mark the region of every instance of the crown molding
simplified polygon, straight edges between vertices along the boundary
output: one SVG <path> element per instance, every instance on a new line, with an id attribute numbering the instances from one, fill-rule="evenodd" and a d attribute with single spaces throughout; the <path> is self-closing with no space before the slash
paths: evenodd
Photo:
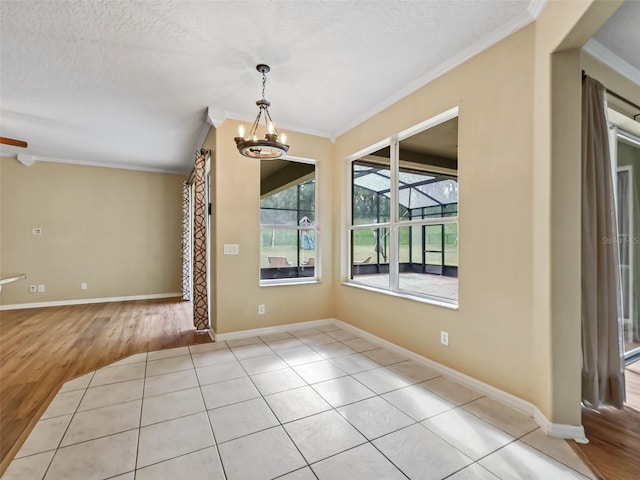
<path id="1" fill-rule="evenodd" d="M 548 0 L 532 0 L 527 8 L 529 14 L 534 20 L 537 19 L 540 14 L 548 2 Z"/>
<path id="2" fill-rule="evenodd" d="M 25 154 L 17 154 L 16 157 L 17 160 L 26 167 L 29 167 L 35 163 L 36 161 L 35 157 L 31 155 Z"/>
<path id="3" fill-rule="evenodd" d="M 640 86 L 640 70 L 607 48 L 599 42 L 592 38 L 584 45 L 583 50 L 605 65 L 634 83 Z"/>
<path id="4" fill-rule="evenodd" d="M 533 22 L 540 13 L 546 4 L 546 0 L 533 0 L 525 12 L 468 47 L 456 55 L 432 69 L 405 87 L 334 131 L 330 136 L 336 138 L 360 124 L 441 76 L 516 32 Z"/>
<path id="5" fill-rule="evenodd" d="M 224 122 L 225 118 L 225 113 L 219 109 L 209 106 L 207 109 L 206 115 L 208 124 L 216 128 L 218 128 Z"/>
<path id="6" fill-rule="evenodd" d="M 117 164 L 101 162 L 95 162 L 72 159 L 66 159 L 36 155 L 22 154 L 10 155 L 4 157 L 10 158 L 14 158 L 27 167 L 32 165 L 37 162 L 57 163 L 91 167 L 108 168 L 128 170 L 148 172 L 153 173 L 184 174 L 184 169 L 167 169 L 127 164 Z"/>

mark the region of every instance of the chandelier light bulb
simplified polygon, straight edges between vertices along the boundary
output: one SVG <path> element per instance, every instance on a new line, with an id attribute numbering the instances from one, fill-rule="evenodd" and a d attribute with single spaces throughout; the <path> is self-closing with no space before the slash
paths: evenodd
<path id="1" fill-rule="evenodd" d="M 243 124 L 239 124 L 237 129 L 238 135 L 238 137 L 240 137 L 244 138 L 246 130 L 244 125 Z"/>
<path id="2" fill-rule="evenodd" d="M 287 137 L 286 133 L 283 133 L 279 135 L 279 138 L 280 140 L 283 144 L 286 143 L 287 139 Z"/>
<path id="3" fill-rule="evenodd" d="M 267 130 L 268 134 L 273 134 L 274 132 L 274 127 L 272 122 L 268 122 Z"/>

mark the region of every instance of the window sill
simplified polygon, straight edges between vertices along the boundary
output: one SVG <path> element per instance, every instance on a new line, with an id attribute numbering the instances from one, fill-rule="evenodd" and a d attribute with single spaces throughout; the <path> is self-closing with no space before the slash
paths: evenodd
<path id="1" fill-rule="evenodd" d="M 317 284 L 321 283 L 319 278 L 291 278 L 287 279 L 261 280 L 259 284 L 260 287 L 290 286 L 297 285 L 302 285 Z"/>
<path id="2" fill-rule="evenodd" d="M 382 288 L 378 288 L 352 281 L 341 282 L 343 286 L 353 287 L 377 293 L 385 294 L 393 297 L 405 299 L 422 303 L 454 310 L 459 310 L 459 302 L 451 303 L 433 298 L 424 297 L 401 292 L 396 292 Z"/>

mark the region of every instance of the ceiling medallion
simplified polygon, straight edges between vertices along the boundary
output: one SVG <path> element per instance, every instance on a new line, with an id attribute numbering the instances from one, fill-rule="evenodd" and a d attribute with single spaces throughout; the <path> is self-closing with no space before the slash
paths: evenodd
<path id="1" fill-rule="evenodd" d="M 245 136 L 245 128 L 243 124 L 238 125 L 238 136 L 234 138 L 238 150 L 243 156 L 266 160 L 276 159 L 286 155 L 290 145 L 286 145 L 286 133 L 279 134 L 272 121 L 268 108 L 271 104 L 265 97 L 266 73 L 270 72 L 270 67 L 264 64 L 260 64 L 255 67 L 262 75 L 262 98 L 255 103 L 259 108 L 259 112 L 247 136 Z M 263 139 L 259 139 L 257 135 L 258 124 L 263 116 L 266 127 L 266 133 Z"/>

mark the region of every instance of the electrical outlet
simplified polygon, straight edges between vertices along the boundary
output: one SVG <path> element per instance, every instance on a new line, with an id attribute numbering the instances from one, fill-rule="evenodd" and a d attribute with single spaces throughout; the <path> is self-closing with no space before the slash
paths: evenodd
<path id="1" fill-rule="evenodd" d="M 441 331 L 440 334 L 440 341 L 442 345 L 448 346 L 449 344 L 449 337 L 448 332 L 444 331 Z"/>
<path id="2" fill-rule="evenodd" d="M 42 234 L 42 228 L 38 227 L 34 227 L 33 229 L 32 227 L 32 235 L 37 236 L 43 235 Z"/>
<path id="3" fill-rule="evenodd" d="M 45 291 L 45 285 L 38 285 L 37 289 L 38 293 L 44 293 Z"/>
<path id="4" fill-rule="evenodd" d="M 85 283 L 81 283 L 81 288 L 82 290 L 86 290 L 87 288 L 87 284 Z"/>
<path id="5" fill-rule="evenodd" d="M 263 304 L 259 304 L 258 307 L 258 314 L 263 315 L 266 313 L 265 305 Z"/>
<path id="6" fill-rule="evenodd" d="M 32 293 L 36 293 L 37 291 L 37 286 L 35 285 L 30 285 L 29 288 L 29 292 Z"/>

